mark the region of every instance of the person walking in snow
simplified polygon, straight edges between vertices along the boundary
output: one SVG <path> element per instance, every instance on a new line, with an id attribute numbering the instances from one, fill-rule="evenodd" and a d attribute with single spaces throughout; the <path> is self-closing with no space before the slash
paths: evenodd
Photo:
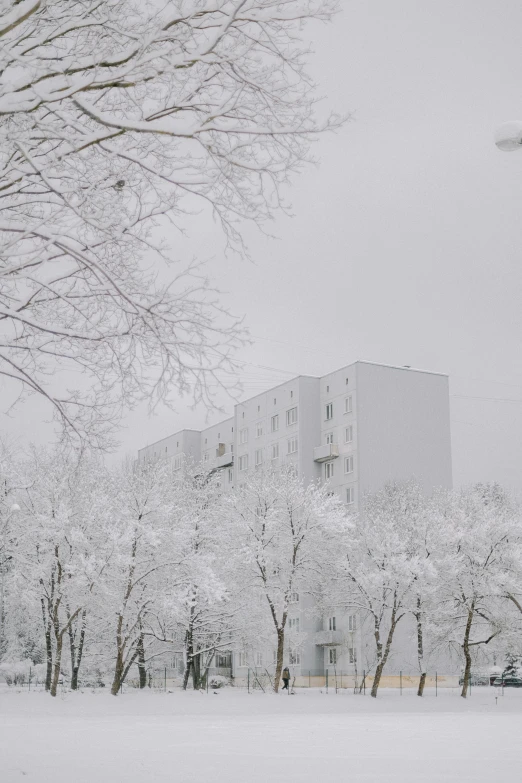
<path id="1" fill-rule="evenodd" d="M 282 679 L 284 684 L 282 690 L 289 690 L 290 673 L 287 665 L 283 670 L 282 675 Z"/>

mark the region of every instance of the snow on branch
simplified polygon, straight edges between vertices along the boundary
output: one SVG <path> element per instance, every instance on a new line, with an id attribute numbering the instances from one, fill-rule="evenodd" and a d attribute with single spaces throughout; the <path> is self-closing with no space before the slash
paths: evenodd
<path id="1" fill-rule="evenodd" d="M 315 90 L 305 70 L 307 52 L 300 39 L 303 20 L 331 18 L 337 7 L 333 0 L 202 0 L 176 0 L 160 6 L 153 0 L 136 3 L 129 0 L 26 0 L 3 3 L 0 27 L 0 373 L 24 393 L 44 394 L 67 432 L 98 446 L 108 445 L 121 408 L 143 399 L 171 399 L 179 393 L 191 393 L 196 401 L 212 406 L 211 385 L 230 386 L 234 352 L 244 337 L 241 325 L 224 310 L 198 265 L 180 270 L 169 285 L 158 282 L 162 275 L 143 272 L 144 254 L 158 272 L 170 262 L 170 249 L 154 239 L 156 227 L 166 217 L 179 226 L 187 198 L 207 204 L 222 227 L 229 246 L 242 251 L 241 225 L 246 219 L 260 224 L 285 205 L 280 188 L 308 160 L 310 143 L 319 131 L 336 129 L 342 120 L 335 116 L 320 121 L 315 114 Z M 56 370 L 79 369 L 86 382 L 64 394 L 56 390 Z"/>

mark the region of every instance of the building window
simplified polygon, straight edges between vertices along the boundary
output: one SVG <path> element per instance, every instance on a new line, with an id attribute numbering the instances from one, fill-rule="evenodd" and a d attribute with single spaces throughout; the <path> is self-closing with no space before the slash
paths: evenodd
<path id="1" fill-rule="evenodd" d="M 256 666 L 262 666 L 263 662 L 263 657 L 261 652 L 257 652 L 256 655 Z"/>
<path id="2" fill-rule="evenodd" d="M 279 415 L 275 415 L 271 417 L 271 432 L 275 432 L 279 430 Z"/>
<path id="3" fill-rule="evenodd" d="M 348 616 L 348 630 L 351 631 L 356 631 L 357 627 L 357 615 L 353 614 Z"/>
<path id="4" fill-rule="evenodd" d="M 179 470 L 182 466 L 182 456 L 180 455 L 178 456 L 176 456 L 174 460 L 174 468 L 175 470 Z"/>
<path id="5" fill-rule="evenodd" d="M 325 443 L 328 444 L 333 444 L 334 442 L 334 435 L 333 431 L 325 434 Z"/>
<path id="6" fill-rule="evenodd" d="M 326 392 L 329 393 L 330 389 L 329 385 L 327 385 L 326 388 Z"/>
<path id="7" fill-rule="evenodd" d="M 166 445 L 165 450 L 166 453 L 168 451 L 168 447 Z"/>
<path id="8" fill-rule="evenodd" d="M 204 460 L 205 462 L 208 461 L 209 457 L 209 453 L 207 452 L 205 452 L 204 456 Z"/>
<path id="9" fill-rule="evenodd" d="M 233 471 L 230 467 L 228 470 L 228 481 L 230 484 L 233 480 Z"/>
<path id="10" fill-rule="evenodd" d="M 263 434 L 263 424 L 262 422 L 258 422 L 256 425 L 256 438 L 258 438 L 262 436 Z"/>
<path id="11" fill-rule="evenodd" d="M 347 413 L 351 413 L 352 411 L 352 397 L 351 395 L 345 398 L 345 403 L 344 412 Z"/>
<path id="12" fill-rule="evenodd" d="M 344 429 L 344 442 L 347 443 L 351 443 L 353 440 L 353 427 L 354 426 L 350 425 Z"/>
<path id="13" fill-rule="evenodd" d="M 263 462 L 263 450 L 258 448 L 255 452 L 255 467 L 260 466 Z"/>
<path id="14" fill-rule="evenodd" d="M 273 404 L 276 405 L 277 403 L 277 401 L 275 397 L 273 400 Z"/>
<path id="15" fill-rule="evenodd" d="M 328 630 L 331 631 L 336 631 L 336 616 L 332 616 L 328 618 Z"/>
<path id="16" fill-rule="evenodd" d="M 205 438 L 205 445 L 207 445 L 207 438 Z"/>
<path id="17" fill-rule="evenodd" d="M 178 441 L 176 445 L 177 447 L 178 449 L 179 447 L 179 443 Z"/>
<path id="18" fill-rule="evenodd" d="M 354 469 L 354 459 L 353 455 L 351 455 L 344 458 L 344 472 L 347 474 L 352 473 Z"/>
<path id="19" fill-rule="evenodd" d="M 258 412 L 260 412 L 260 405 L 257 406 Z"/>
<path id="20" fill-rule="evenodd" d="M 355 648 L 353 647 L 349 647 L 348 650 L 348 655 L 349 663 L 351 664 L 355 663 L 356 659 Z"/>
<path id="21" fill-rule="evenodd" d="M 288 440 L 288 454 L 292 454 L 297 452 L 298 450 L 298 439 L 297 437 L 293 437 Z"/>
<path id="22" fill-rule="evenodd" d="M 248 442 L 248 428 L 244 428 L 239 431 L 240 440 L 240 444 L 244 444 Z"/>
<path id="23" fill-rule="evenodd" d="M 294 591 L 290 594 L 289 601 L 291 603 L 298 603 L 299 601 L 299 593 Z"/>
<path id="24" fill-rule="evenodd" d="M 346 490 L 346 503 L 349 504 L 353 504 L 354 502 L 354 487 L 348 487 Z"/>
<path id="25" fill-rule="evenodd" d="M 237 664 L 241 667 L 245 667 L 248 665 L 247 662 L 247 656 L 246 652 L 240 652 L 239 655 L 239 664 Z"/>
<path id="26" fill-rule="evenodd" d="M 300 619 L 301 618 L 297 617 L 295 618 L 291 618 L 289 621 L 289 630 L 295 632 L 295 633 L 299 633 L 300 629 Z"/>
<path id="27" fill-rule="evenodd" d="M 271 451 L 271 460 L 275 460 L 279 458 L 279 443 L 274 443 L 276 444 L 272 444 Z"/>
<path id="28" fill-rule="evenodd" d="M 329 648 L 329 664 L 331 664 L 335 665 L 337 662 L 337 649 L 335 648 Z"/>
<path id="29" fill-rule="evenodd" d="M 325 463 L 325 479 L 328 480 L 332 478 L 334 474 L 334 463 L 335 462 L 331 461 Z"/>
<path id="30" fill-rule="evenodd" d="M 333 403 L 327 403 L 325 407 L 325 419 L 330 421 L 333 417 Z"/>
<path id="31" fill-rule="evenodd" d="M 294 407 L 286 411 L 286 426 L 290 426 L 297 423 L 298 417 L 297 407 Z"/>
<path id="32" fill-rule="evenodd" d="M 348 385 L 349 383 L 349 379 L 347 376 L 345 379 L 345 385 Z"/>
<path id="33" fill-rule="evenodd" d="M 293 390 L 291 390 L 290 393 L 290 398 L 293 398 Z"/>
<path id="34" fill-rule="evenodd" d="M 248 455 L 243 455 L 239 457 L 239 471 L 243 471 L 248 469 Z"/>
<path id="35" fill-rule="evenodd" d="M 300 665 L 300 654 L 299 652 L 295 650 L 291 650 L 289 656 L 291 666 L 292 665 Z"/>

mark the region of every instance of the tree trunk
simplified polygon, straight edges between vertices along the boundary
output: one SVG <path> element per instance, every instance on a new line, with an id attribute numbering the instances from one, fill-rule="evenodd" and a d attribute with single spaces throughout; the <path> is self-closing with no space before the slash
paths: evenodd
<path id="1" fill-rule="evenodd" d="M 274 689 L 275 693 L 278 693 L 281 680 L 281 676 L 283 668 L 284 646 L 284 627 L 277 627 L 277 643 L 276 666 L 274 681 Z"/>
<path id="2" fill-rule="evenodd" d="M 209 670 L 211 666 L 216 654 L 216 650 L 212 650 L 209 654 L 204 665 L 204 669 L 202 674 L 200 673 L 201 688 L 204 689 L 207 687 L 207 683 L 209 676 Z"/>
<path id="3" fill-rule="evenodd" d="M 418 687 L 417 696 L 422 697 L 425 685 L 426 677 L 423 649 L 423 627 L 422 623 L 421 600 L 420 595 L 417 598 L 417 613 L 415 614 L 417 625 L 417 646 L 418 662 L 420 674 L 419 686 Z"/>
<path id="4" fill-rule="evenodd" d="M 124 666 L 122 653 L 120 649 L 118 649 L 116 659 L 114 672 L 113 681 L 111 688 L 111 694 L 115 696 L 117 695 L 119 691 L 122 684 Z"/>
<path id="5" fill-rule="evenodd" d="M 426 672 L 422 672 L 420 676 L 419 684 L 418 688 L 417 695 L 421 697 L 423 696 L 424 689 L 427 675 Z"/>
<path id="6" fill-rule="evenodd" d="M 56 642 L 56 651 L 53 669 L 52 683 L 50 693 L 54 698 L 57 694 L 57 690 L 59 682 L 60 673 L 61 665 L 61 659 L 63 643 L 63 636 L 60 632 L 57 637 Z"/>
<path id="7" fill-rule="evenodd" d="M 386 661 L 382 658 L 378 665 L 377 665 L 373 681 L 371 692 L 371 696 L 376 699 L 384 666 Z"/>
<path id="8" fill-rule="evenodd" d="M 69 624 L 69 638 L 71 658 L 71 690 L 78 690 L 78 679 L 80 666 L 82 658 L 85 638 L 86 616 L 86 610 L 83 610 L 81 617 L 80 632 L 78 646 L 76 646 L 75 638 L 75 634 L 73 631 L 72 623 Z"/>
<path id="9" fill-rule="evenodd" d="M 192 669 L 193 689 L 198 691 L 201 687 L 201 654 L 195 653 L 192 659 Z"/>
<path id="10" fill-rule="evenodd" d="M 145 689 L 147 682 L 147 677 L 145 657 L 144 644 L 144 638 L 142 633 L 139 638 L 137 647 L 138 655 L 139 689 Z"/>
<path id="11" fill-rule="evenodd" d="M 471 677 L 471 655 L 469 643 L 474 612 L 474 603 L 468 611 L 468 617 L 465 630 L 464 638 L 462 646 L 465 660 L 465 666 L 462 689 L 461 693 L 461 697 L 466 698 L 467 696 L 469 681 Z"/>
<path id="12" fill-rule="evenodd" d="M 46 649 L 46 667 L 45 690 L 49 691 L 51 687 L 53 660 L 53 654 L 51 632 L 51 621 L 46 615 L 44 599 L 42 597 L 41 601 Z"/>
<path id="13" fill-rule="evenodd" d="M 378 617 L 374 614 L 374 635 L 376 646 L 377 666 L 372 688 L 371 696 L 376 698 L 383 667 L 382 662 L 382 644 L 380 634 L 380 622 Z"/>
<path id="14" fill-rule="evenodd" d="M 46 649 L 46 669 L 45 690 L 48 691 L 51 689 L 51 685 L 53 666 L 53 655 L 51 633 L 50 628 L 48 628 L 45 633 Z"/>
<path id="15" fill-rule="evenodd" d="M 191 671 L 192 665 L 192 659 L 191 659 L 187 661 L 187 662 L 184 673 L 182 686 L 183 690 L 186 690 L 187 688 L 189 677 Z"/>
<path id="16" fill-rule="evenodd" d="M 372 697 L 376 698 L 382 674 L 388 658 L 396 626 L 401 618 L 396 616 L 396 607 L 394 606 L 391 617 L 389 630 L 383 652 L 382 650 L 382 644 L 380 645 L 381 655 L 380 660 L 377 666 L 372 686 L 371 695 Z M 380 632 L 379 634 L 379 644 L 380 642 Z"/>
<path id="17" fill-rule="evenodd" d="M 189 677 L 194 665 L 193 655 L 194 657 L 193 642 L 193 637 L 192 620 L 190 620 L 188 628 L 185 635 L 185 653 L 186 663 L 183 680 L 183 690 L 187 689 Z"/>
<path id="18" fill-rule="evenodd" d="M 132 655 L 125 662 L 124 655 L 124 648 L 118 648 L 118 651 L 115 666 L 113 682 L 111 688 L 111 694 L 115 696 L 117 695 L 127 676 L 130 669 L 135 662 L 138 655 L 138 647 L 136 646 Z"/>

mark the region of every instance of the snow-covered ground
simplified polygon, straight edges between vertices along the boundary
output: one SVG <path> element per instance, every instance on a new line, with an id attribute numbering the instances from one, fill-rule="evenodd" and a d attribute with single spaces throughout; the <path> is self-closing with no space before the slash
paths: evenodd
<path id="1" fill-rule="evenodd" d="M 129 691 L 115 698 L 104 692 L 64 693 L 54 700 L 43 692 L 0 690 L 0 783 L 27 781 L 40 783 L 147 783 L 158 780 L 173 783 L 322 783 L 327 780 L 337 783 L 427 783 L 440 782 L 509 783 L 520 779 L 520 738 L 522 731 L 522 692 L 507 689 L 503 697 L 494 688 L 475 688 L 466 702 L 455 691 L 429 692 L 422 701 L 411 692 L 383 691 L 377 700 L 347 692 L 337 694 L 303 690 L 292 696 L 228 690 L 217 693 L 166 693 Z"/>

